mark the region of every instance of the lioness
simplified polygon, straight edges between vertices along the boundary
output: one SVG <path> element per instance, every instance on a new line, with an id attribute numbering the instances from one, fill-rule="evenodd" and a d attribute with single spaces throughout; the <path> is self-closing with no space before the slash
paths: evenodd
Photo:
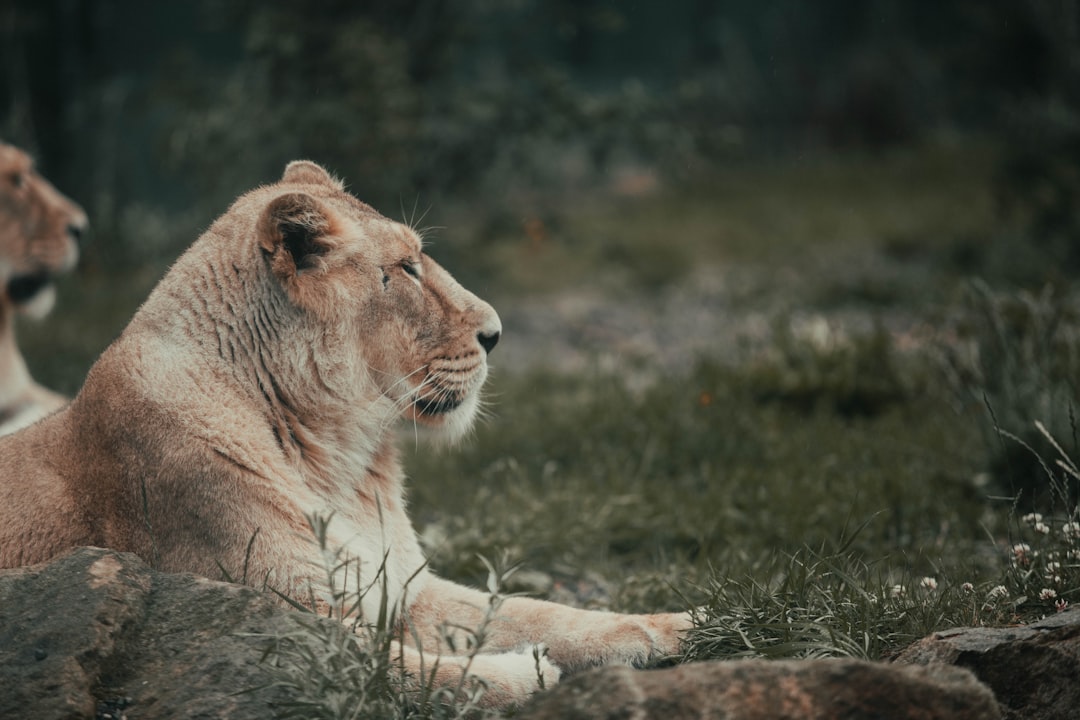
<path id="1" fill-rule="evenodd" d="M 66 398 L 37 384 L 32 378 L 17 345 L 14 326 L 16 312 L 40 319 L 50 311 L 55 301 L 54 277 L 75 268 L 79 254 L 78 243 L 87 226 L 87 219 L 82 209 L 59 192 L 35 170 L 32 160 L 24 151 L 0 141 L 0 434 L 10 433 L 33 422 L 67 403 Z"/>
<path id="2" fill-rule="evenodd" d="M 364 617 L 376 618 L 383 596 L 400 611 L 401 659 L 412 675 L 439 657 L 439 682 L 459 681 L 466 662 L 445 645 L 445 628 L 477 628 L 488 605 L 488 594 L 443 580 L 428 570 L 406 508 L 394 427 L 402 418 L 454 439 L 469 429 L 501 326 L 494 309 L 464 289 L 423 251 L 418 235 L 349 195 L 321 166 L 299 160 L 288 165 L 280 182 L 245 194 L 174 264 L 123 332 L 92 367 L 82 390 L 66 409 L 0 442 L 0 568 L 41 562 L 74 545 L 100 545 L 137 553 L 161 569 L 219 577 L 221 567 L 233 576 L 266 577 L 277 590 L 306 603 L 323 559 L 306 526 L 307 513 L 331 514 L 329 545 L 356 559 L 340 582 L 364 593 Z M 515 705 L 563 672 L 607 662 L 640 664 L 677 651 L 687 614 L 630 615 L 585 611 L 533 599 L 506 598 L 469 672 L 490 683 L 484 699 L 491 706 Z M 547 659 L 521 650 L 546 644 Z"/>

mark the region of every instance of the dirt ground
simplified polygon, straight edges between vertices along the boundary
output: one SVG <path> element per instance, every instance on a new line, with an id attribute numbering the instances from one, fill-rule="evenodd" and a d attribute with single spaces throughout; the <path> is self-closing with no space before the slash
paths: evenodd
<path id="1" fill-rule="evenodd" d="M 700 357 L 738 364 L 767 349 L 778 323 L 787 324 L 793 335 L 819 344 L 872 331 L 876 323 L 890 331 L 899 349 L 919 341 L 929 330 L 916 304 L 871 302 L 857 296 L 868 288 L 903 288 L 930 272 L 929 268 L 904 266 L 873 253 L 860 256 L 820 258 L 808 268 L 737 265 L 703 267 L 676 285 L 648 294 L 600 292 L 586 288 L 563 291 L 556 295 L 518 298 L 495 304 L 504 324 L 504 340 L 492 360 L 499 369 L 523 370 L 545 368 L 571 373 L 591 368 L 668 374 L 684 372 Z"/>

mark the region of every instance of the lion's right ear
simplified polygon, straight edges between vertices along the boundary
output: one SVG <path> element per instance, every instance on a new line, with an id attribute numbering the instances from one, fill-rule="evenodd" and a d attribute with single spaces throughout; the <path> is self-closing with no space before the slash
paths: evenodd
<path id="1" fill-rule="evenodd" d="M 274 274 L 296 299 L 309 294 L 302 290 L 316 279 L 303 276 L 317 275 L 327 253 L 334 249 L 334 223 L 330 212 L 315 198 L 305 193 L 287 193 L 274 198 L 264 209 L 257 226 L 258 244 L 267 257 Z"/>

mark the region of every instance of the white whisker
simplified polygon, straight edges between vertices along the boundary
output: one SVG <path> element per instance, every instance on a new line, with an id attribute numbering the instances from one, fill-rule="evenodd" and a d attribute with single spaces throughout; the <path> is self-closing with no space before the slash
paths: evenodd
<path id="1" fill-rule="evenodd" d="M 426 364 L 419 367 L 415 370 L 401 377 L 385 389 L 381 394 L 385 397 L 390 397 L 390 391 L 392 390 L 400 384 L 405 382 L 410 378 L 418 373 L 426 370 L 429 366 Z M 369 368 L 369 370 L 376 372 L 373 369 Z M 389 373 L 379 373 L 386 375 Z"/>

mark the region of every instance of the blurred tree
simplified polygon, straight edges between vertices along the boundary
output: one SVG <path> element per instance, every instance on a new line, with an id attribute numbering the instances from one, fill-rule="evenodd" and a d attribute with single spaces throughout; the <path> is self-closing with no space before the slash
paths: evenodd
<path id="1" fill-rule="evenodd" d="M 1010 94 L 1003 104 L 1006 147 L 998 178 L 999 204 L 1009 245 L 1029 243 L 1036 253 L 1010 257 L 1007 265 L 1015 279 L 1038 283 L 1051 280 L 1070 284 L 1080 269 L 1080 4 L 1074 0 L 1033 0 L 1018 6 L 1014 23 L 1026 50 L 1005 89 Z"/>
<path id="2" fill-rule="evenodd" d="M 195 3 L 147 3 L 140 0 L 7 0 L 0 9 L 0 133 L 36 151 L 50 174 L 89 208 L 101 235 L 130 235 L 117 254 L 175 253 L 168 240 L 151 241 L 147 223 L 154 213 L 215 210 L 252 183 L 271 179 L 288 159 L 311 156 L 349 178 L 358 193 L 386 210 L 414 196 L 540 186 L 566 188 L 601 177 L 613 163 L 628 159 L 677 176 L 704 172 L 733 153 L 788 152 L 815 145 L 877 148 L 914 142 L 940 127 L 995 129 L 1008 116 L 1016 131 L 1009 142 L 1029 149 L 1003 170 L 1003 193 L 1019 195 L 1042 235 L 1068 237 L 1071 165 L 1047 164 L 1047 156 L 1067 157 L 1076 105 L 1075 0 L 1046 0 L 991 5 L 949 0 L 929 5 L 895 0 L 676 0 L 662 5 L 601 0 L 422 0 L 298 3 L 287 0 L 201 0 Z M 1050 187 L 1063 199 L 1049 201 L 1033 189 Z"/>
<path id="3" fill-rule="evenodd" d="M 0 65 L 6 70 L 0 77 L 0 119 L 0 135 L 42 157 L 59 181 L 67 180 L 68 165 L 57 161 L 74 153 L 76 140 L 70 131 L 78 119 L 69 102 L 83 93 L 83 57 L 85 53 L 86 29 L 85 3 L 75 0 L 62 3 L 38 3 L 25 0 L 9 0 L 0 7 Z"/>

